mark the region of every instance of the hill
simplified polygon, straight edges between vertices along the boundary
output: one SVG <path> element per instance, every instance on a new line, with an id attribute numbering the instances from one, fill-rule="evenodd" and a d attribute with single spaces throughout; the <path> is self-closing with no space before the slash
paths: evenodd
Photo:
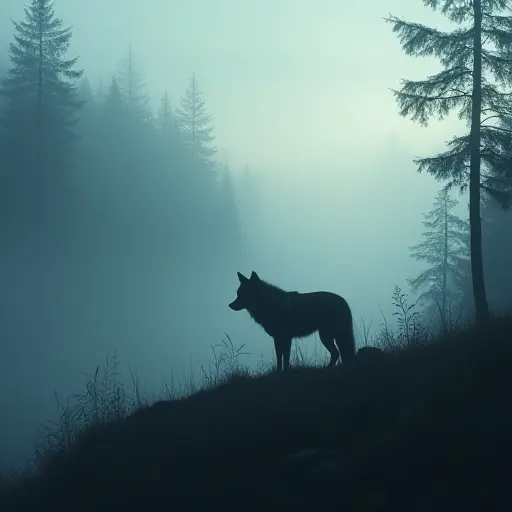
<path id="1" fill-rule="evenodd" d="M 485 332 L 474 329 L 449 334 L 431 344 L 410 347 L 392 354 L 359 354 L 353 362 L 333 369 L 299 368 L 286 374 L 234 375 L 216 387 L 179 399 L 159 402 L 139 410 L 120 422 L 87 429 L 68 451 L 51 456 L 40 474 L 8 488 L 1 497 L 0 510 L 207 510 L 308 510 L 329 505 L 331 510 L 502 510 L 510 500 L 512 410 L 510 400 L 512 385 L 512 319 L 500 318 Z"/>

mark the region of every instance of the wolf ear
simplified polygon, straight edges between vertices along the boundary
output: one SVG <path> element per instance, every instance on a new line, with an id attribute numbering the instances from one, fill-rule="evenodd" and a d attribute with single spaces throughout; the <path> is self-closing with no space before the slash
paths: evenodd
<path id="1" fill-rule="evenodd" d="M 258 275 L 255 271 L 252 271 L 250 278 L 250 280 L 255 281 L 259 281 L 260 279 Z"/>
<path id="2" fill-rule="evenodd" d="M 237 275 L 239 280 L 241 284 L 245 282 L 246 281 L 248 281 L 248 278 L 244 276 L 244 275 L 239 272 L 237 272 Z"/>

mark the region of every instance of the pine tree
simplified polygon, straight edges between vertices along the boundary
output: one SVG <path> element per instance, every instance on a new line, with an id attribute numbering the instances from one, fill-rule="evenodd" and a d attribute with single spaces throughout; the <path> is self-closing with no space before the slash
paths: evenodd
<path id="1" fill-rule="evenodd" d="M 167 138 L 176 135 L 177 128 L 173 109 L 170 100 L 167 90 L 163 96 L 160 103 L 158 110 L 157 109 L 156 126 L 158 131 L 163 137 Z"/>
<path id="2" fill-rule="evenodd" d="M 409 279 L 409 284 L 415 292 L 422 290 L 417 300 L 423 303 L 427 309 L 434 307 L 438 311 L 442 323 L 445 327 L 448 323 L 449 303 L 460 303 L 465 280 L 464 268 L 469 256 L 469 224 L 450 212 L 459 202 L 450 197 L 447 189 L 443 188 L 437 195 L 431 211 L 424 215 L 425 220 L 423 224 L 427 230 L 422 233 L 424 240 L 417 245 L 410 247 L 411 255 L 414 259 L 427 263 L 429 267 L 413 279 Z"/>
<path id="3" fill-rule="evenodd" d="M 112 77 L 105 99 L 104 109 L 105 115 L 109 116 L 113 118 L 118 116 L 125 112 L 124 104 L 123 99 L 119 85 L 116 77 Z"/>
<path id="4" fill-rule="evenodd" d="M 2 178 L 2 204 L 8 213 L 2 220 L 8 229 L 2 229 L 2 247 L 11 248 L 9 234 L 16 233 L 15 238 L 28 240 L 27 253 L 15 255 L 33 273 L 22 277 L 28 279 L 32 288 L 27 301 L 32 301 L 30 314 L 34 331 L 38 333 L 38 342 L 50 334 L 48 310 L 55 283 L 51 281 L 52 274 L 47 272 L 48 266 L 55 267 L 57 260 L 67 256 L 75 217 L 71 197 L 70 176 L 76 162 L 79 138 L 76 132 L 77 115 L 82 103 L 78 98 L 77 83 L 83 72 L 75 69 L 77 58 L 65 59 L 72 35 L 70 28 L 63 28 L 63 22 L 56 17 L 51 0 L 33 0 L 25 10 L 25 21 L 14 22 L 14 40 L 9 47 L 11 66 L 1 88 L 7 104 L 3 118 L 5 133 L 7 171 Z"/>
<path id="5" fill-rule="evenodd" d="M 143 75 L 136 62 L 131 44 L 129 47 L 126 57 L 122 60 L 120 69 L 116 76 L 119 87 L 129 111 L 136 115 L 140 119 L 147 122 L 151 117 L 151 112 L 149 106 L 149 99 L 148 94 L 144 90 L 146 86 Z"/>
<path id="6" fill-rule="evenodd" d="M 459 117 L 467 122 L 469 133 L 454 138 L 448 144 L 449 150 L 432 157 L 417 159 L 418 171 L 427 171 L 440 180 L 447 180 L 449 187 L 456 185 L 463 189 L 469 186 L 469 196 L 471 243 L 471 268 L 476 317 L 478 323 L 484 323 L 490 318 L 484 279 L 482 251 L 482 233 L 480 213 L 481 188 L 494 197 L 503 199 L 503 193 L 492 178 L 501 172 L 493 155 L 502 153 L 503 131 L 499 120 L 512 109 L 510 95 L 503 92 L 503 87 L 512 84 L 512 60 L 505 53 L 512 43 L 512 17 L 503 15 L 510 4 L 510 0 L 423 0 L 424 4 L 442 12 L 448 19 L 462 27 L 450 32 L 444 32 L 416 23 L 407 22 L 393 16 L 386 19 L 398 35 L 406 54 L 417 56 L 437 56 L 443 67 L 442 71 L 422 81 L 404 80 L 400 91 L 393 91 L 400 109 L 400 114 L 426 126 L 429 118 L 436 115 L 441 119 L 457 108 Z"/>
<path id="7" fill-rule="evenodd" d="M 186 144 L 191 149 L 194 156 L 204 163 L 211 165 L 211 159 L 216 152 L 213 142 L 215 138 L 212 134 L 213 130 L 211 115 L 207 111 L 205 104 L 194 73 L 190 80 L 189 86 L 181 100 L 180 107 L 176 111 L 176 118 Z"/>
<path id="8" fill-rule="evenodd" d="M 127 176 L 131 174 L 131 170 L 135 163 L 134 154 L 136 150 L 135 143 L 137 139 L 133 135 L 130 123 L 131 117 L 119 86 L 117 78 L 113 76 L 105 94 L 104 102 L 101 108 L 101 123 L 98 130 L 100 134 L 98 142 L 99 151 L 102 155 L 102 169 L 97 170 L 106 178 L 117 184 L 120 196 L 122 196 L 121 190 L 127 183 Z"/>
<path id="9" fill-rule="evenodd" d="M 55 16 L 52 0 L 33 0 L 25 10 L 26 21 L 13 22 L 15 30 L 14 41 L 9 47 L 11 64 L 7 77 L 2 84 L 2 92 L 6 97 L 7 109 L 3 120 L 7 127 L 10 169 L 28 176 L 35 187 L 36 200 L 34 213 L 37 223 L 43 222 L 46 196 L 50 187 L 48 173 L 58 170 L 64 171 L 70 162 L 78 138 L 72 129 L 78 120 L 77 111 L 83 103 L 77 97 L 76 82 L 83 72 L 74 69 L 77 58 L 67 60 L 63 58 L 69 47 L 72 34 L 70 28 L 62 28 L 63 22 Z"/>

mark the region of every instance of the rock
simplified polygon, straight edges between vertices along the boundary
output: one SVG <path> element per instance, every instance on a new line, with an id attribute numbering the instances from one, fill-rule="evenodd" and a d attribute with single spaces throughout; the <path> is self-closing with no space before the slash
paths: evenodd
<path id="1" fill-rule="evenodd" d="M 375 360 L 382 359 L 388 355 L 381 349 L 377 347 L 366 346 L 360 348 L 357 352 L 355 357 L 361 360 Z"/>

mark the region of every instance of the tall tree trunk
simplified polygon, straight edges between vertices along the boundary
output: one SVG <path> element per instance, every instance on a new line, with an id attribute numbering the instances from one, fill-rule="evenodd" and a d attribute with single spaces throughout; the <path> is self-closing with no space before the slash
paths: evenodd
<path id="1" fill-rule="evenodd" d="M 38 65 L 37 103 L 36 108 L 36 152 L 35 156 L 36 164 L 34 171 L 36 179 L 36 188 L 35 192 L 36 196 L 35 209 L 35 221 L 39 232 L 44 222 L 44 159 L 43 155 L 44 149 L 43 134 L 44 136 L 43 89 L 43 68 L 44 64 L 43 60 L 44 56 L 43 51 L 43 32 L 42 21 L 39 19 L 39 36 Z"/>
<path id="2" fill-rule="evenodd" d="M 447 283 L 448 261 L 448 199 L 447 192 L 445 192 L 444 205 L 444 246 L 443 269 L 442 296 L 442 322 L 446 330 L 447 328 Z"/>
<path id="3" fill-rule="evenodd" d="M 45 237 L 46 215 L 45 195 L 46 183 L 45 147 L 44 82 L 44 73 L 43 30 L 42 21 L 40 18 L 38 23 L 39 33 L 37 93 L 36 114 L 34 164 L 32 171 L 34 196 L 34 226 L 34 249 L 33 256 L 34 284 L 34 333 L 39 339 L 35 340 L 43 351 L 45 346 L 43 342 L 45 335 L 45 310 L 46 306 L 45 293 Z"/>
<path id="4" fill-rule="evenodd" d="M 475 306 L 476 320 L 479 325 L 485 325 L 489 318 L 489 310 L 486 295 L 483 267 L 481 218 L 480 213 L 480 166 L 481 116 L 482 90 L 482 0 L 473 0 L 474 23 L 473 60 L 473 79 L 472 112 L 470 140 L 469 214 L 471 241 L 470 245 L 471 253 L 472 282 Z"/>

